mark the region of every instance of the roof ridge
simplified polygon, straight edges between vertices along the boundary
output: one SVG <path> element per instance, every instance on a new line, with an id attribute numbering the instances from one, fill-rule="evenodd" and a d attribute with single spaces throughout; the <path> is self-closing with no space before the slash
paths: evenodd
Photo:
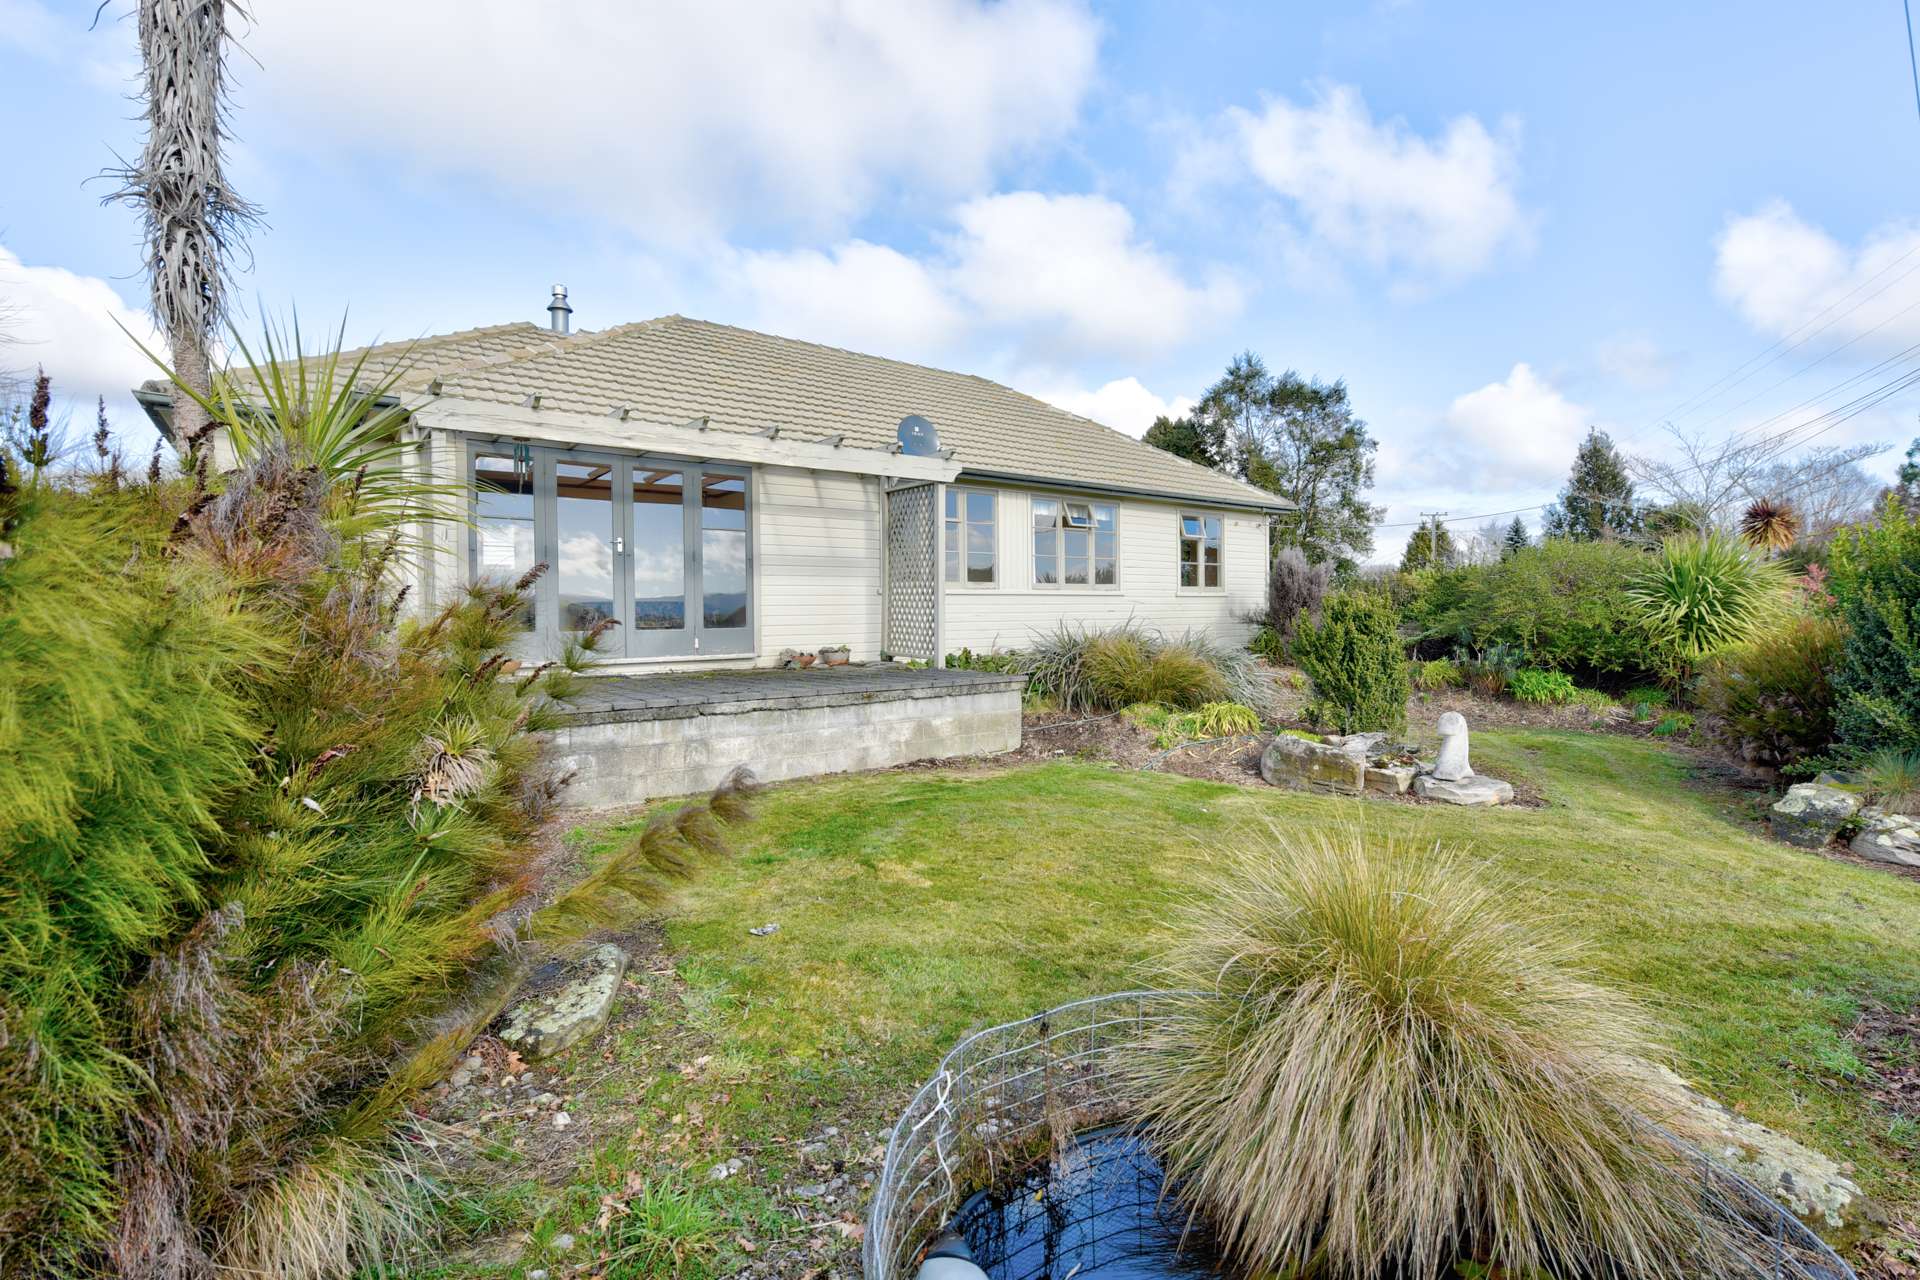
<path id="1" fill-rule="evenodd" d="M 604 340 L 636 331 L 674 317 L 657 317 L 649 320 L 628 322 L 597 331 L 585 331 L 564 335 L 554 335 L 554 340 L 533 342 L 518 348 L 469 361 L 451 367 L 448 372 L 457 375 L 550 355 L 565 355 L 594 345 Z M 450 380 L 457 385 L 457 377 Z"/>

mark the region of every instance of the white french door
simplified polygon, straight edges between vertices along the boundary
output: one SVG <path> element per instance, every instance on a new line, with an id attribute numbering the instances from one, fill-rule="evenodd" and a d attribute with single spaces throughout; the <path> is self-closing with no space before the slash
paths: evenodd
<path id="1" fill-rule="evenodd" d="M 552 657 L 570 640 L 611 619 L 598 648 L 604 656 L 640 658 L 743 655 L 753 652 L 750 471 L 714 464 L 512 444 L 473 444 L 468 471 L 474 487 L 474 528 L 469 542 L 471 571 L 475 579 L 509 583 L 543 562 L 547 566 L 522 617 L 520 657 Z"/>

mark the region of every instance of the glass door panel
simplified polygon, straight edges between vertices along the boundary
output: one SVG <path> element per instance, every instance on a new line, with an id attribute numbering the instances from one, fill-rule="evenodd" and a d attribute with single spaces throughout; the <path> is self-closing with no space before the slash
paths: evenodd
<path id="1" fill-rule="evenodd" d="M 553 467 L 555 524 L 554 567 L 557 624 L 562 642 L 607 620 L 619 621 L 616 593 L 615 463 L 561 458 Z M 602 651 L 617 656 L 624 646 L 620 636 L 603 639 Z"/>
<path id="2" fill-rule="evenodd" d="M 630 564 L 631 596 L 631 628 L 628 651 L 636 656 L 692 652 L 692 633 L 688 616 L 688 567 L 684 473 L 647 464 L 631 465 L 631 513 L 627 552 Z"/>
<path id="3" fill-rule="evenodd" d="M 747 519 L 747 477 L 708 471 L 701 478 L 699 559 L 701 594 L 699 650 L 703 652 L 749 652 L 752 646 L 750 607 L 750 556 Z"/>
<path id="4" fill-rule="evenodd" d="M 533 569 L 536 563 L 535 484 L 531 452 L 517 459 L 509 448 L 497 452 L 483 451 L 473 454 L 471 479 L 475 489 L 474 520 L 468 549 L 475 581 L 501 586 L 511 585 Z M 521 632 L 532 633 L 536 626 L 538 588 L 526 592 L 526 602 L 515 622 Z"/>

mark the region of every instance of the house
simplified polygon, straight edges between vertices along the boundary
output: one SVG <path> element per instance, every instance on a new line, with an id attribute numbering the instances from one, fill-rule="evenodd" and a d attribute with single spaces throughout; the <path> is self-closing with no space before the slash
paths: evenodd
<path id="1" fill-rule="evenodd" d="M 440 553 L 425 565 L 419 598 L 433 601 L 471 578 L 514 579 L 543 562 L 521 656 L 540 658 L 605 617 L 621 623 L 602 640 L 607 670 L 652 671 L 775 665 L 781 652 L 847 644 L 856 662 L 887 656 L 933 660 L 961 649 L 1015 648 L 1062 623 L 1098 626 L 1132 620 L 1170 632 L 1196 627 L 1239 641 L 1264 594 L 1270 516 L 1288 506 L 1275 496 L 988 380 L 673 315 L 593 332 L 571 332 L 565 289 L 555 287 L 550 325 L 506 324 L 367 349 L 368 377 L 402 369 L 395 386 L 437 478 L 472 490 L 472 525 L 440 529 Z M 142 395 L 158 418 L 166 397 L 150 385 Z"/>

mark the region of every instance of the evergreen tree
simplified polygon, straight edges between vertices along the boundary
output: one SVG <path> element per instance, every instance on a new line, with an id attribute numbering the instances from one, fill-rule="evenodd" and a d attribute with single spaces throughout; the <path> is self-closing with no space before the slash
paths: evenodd
<path id="1" fill-rule="evenodd" d="M 1606 433 L 1591 427 L 1576 455 L 1571 474 L 1556 503 L 1546 511 L 1543 523 L 1543 536 L 1593 540 L 1635 533 L 1640 527 L 1640 514 L 1634 502 L 1634 486 L 1627 473 L 1624 460 Z"/>
<path id="2" fill-rule="evenodd" d="M 1207 435 L 1201 431 L 1190 417 L 1170 418 L 1164 415 L 1157 417 L 1142 439 L 1145 443 L 1208 468 L 1217 468 L 1219 460 Z"/>
<path id="3" fill-rule="evenodd" d="M 1502 559 L 1518 551 L 1523 550 L 1532 545 L 1528 529 L 1522 518 L 1516 515 L 1506 531 L 1502 552 Z"/>
<path id="4" fill-rule="evenodd" d="M 1453 538 L 1443 522 L 1425 519 L 1409 540 L 1404 551 L 1400 567 L 1404 572 L 1428 568 L 1448 568 L 1457 563 L 1458 553 Z"/>
<path id="5" fill-rule="evenodd" d="M 1275 376 L 1250 352 L 1237 356 L 1195 409 L 1191 421 L 1220 469 L 1288 499 L 1298 509 L 1276 521 L 1277 545 L 1299 547 L 1311 563 L 1332 563 L 1340 573 L 1351 572 L 1372 547 L 1372 527 L 1377 514 L 1364 497 L 1373 482 L 1375 444 L 1364 421 L 1354 416 L 1344 383 L 1304 379 L 1291 371 Z"/>

